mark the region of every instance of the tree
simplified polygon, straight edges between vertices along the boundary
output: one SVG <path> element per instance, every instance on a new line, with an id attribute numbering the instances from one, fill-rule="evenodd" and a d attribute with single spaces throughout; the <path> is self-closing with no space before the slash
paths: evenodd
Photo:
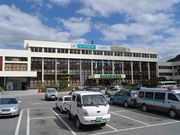
<path id="1" fill-rule="evenodd" d="M 67 70 L 62 70 L 61 73 L 61 77 L 59 81 L 59 88 L 62 89 L 69 87 L 68 86 L 69 83 L 70 85 L 70 79 L 71 79 L 70 75 L 69 75 Z"/>

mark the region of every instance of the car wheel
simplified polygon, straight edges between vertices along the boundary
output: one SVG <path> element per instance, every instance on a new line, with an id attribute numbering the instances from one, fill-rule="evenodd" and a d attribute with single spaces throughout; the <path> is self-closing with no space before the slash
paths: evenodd
<path id="1" fill-rule="evenodd" d="M 103 127 L 106 126 L 106 121 L 105 123 L 102 123 L 99 125 Z"/>
<path id="2" fill-rule="evenodd" d="M 177 114 L 175 110 L 174 109 L 170 109 L 169 112 L 169 116 L 172 118 L 176 118 L 177 116 Z"/>
<path id="3" fill-rule="evenodd" d="M 126 102 L 124 102 L 124 107 L 127 108 L 128 108 L 128 103 Z"/>
<path id="4" fill-rule="evenodd" d="M 147 109 L 147 105 L 143 104 L 142 106 L 142 110 L 145 112 L 147 112 L 148 108 Z"/>
<path id="5" fill-rule="evenodd" d="M 76 117 L 76 126 L 78 129 L 82 128 L 82 123 L 81 125 L 80 121 L 78 117 Z"/>
<path id="6" fill-rule="evenodd" d="M 111 98 L 110 100 L 110 104 L 113 105 L 114 103 L 114 102 Z"/>
<path id="7" fill-rule="evenodd" d="M 60 112 L 63 113 L 64 112 L 62 108 L 62 106 L 60 106 Z"/>

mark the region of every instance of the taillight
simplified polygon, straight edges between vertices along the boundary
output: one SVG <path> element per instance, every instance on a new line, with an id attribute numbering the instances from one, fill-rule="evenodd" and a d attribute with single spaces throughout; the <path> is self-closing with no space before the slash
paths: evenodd
<path id="1" fill-rule="evenodd" d="M 129 98 L 130 101 L 133 102 L 133 98 Z"/>

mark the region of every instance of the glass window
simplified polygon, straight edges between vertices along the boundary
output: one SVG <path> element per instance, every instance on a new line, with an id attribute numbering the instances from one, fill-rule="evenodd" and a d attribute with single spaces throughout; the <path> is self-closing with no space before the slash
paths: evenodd
<path id="1" fill-rule="evenodd" d="M 75 95 L 72 96 L 72 101 L 75 101 Z"/>
<path id="2" fill-rule="evenodd" d="M 175 101 L 179 101 L 175 95 L 171 93 L 168 93 L 168 99 L 171 100 Z"/>
<path id="3" fill-rule="evenodd" d="M 106 100 L 103 95 L 84 95 L 83 97 L 82 95 L 83 105 L 86 106 L 93 106 L 102 105 L 106 105 L 107 104 Z"/>
<path id="4" fill-rule="evenodd" d="M 145 94 L 145 98 L 153 99 L 153 96 L 154 92 L 146 92 Z"/>
<path id="5" fill-rule="evenodd" d="M 164 100 L 165 98 L 165 93 L 156 92 L 155 95 L 155 99 Z"/>
<path id="6" fill-rule="evenodd" d="M 64 101 L 71 101 L 71 97 L 66 97 L 65 96 Z"/>
<path id="7" fill-rule="evenodd" d="M 81 103 L 81 96 L 79 95 L 77 95 L 77 100 L 76 101 L 80 103 Z"/>
<path id="8" fill-rule="evenodd" d="M 124 96 L 124 91 L 120 91 L 119 96 Z"/>

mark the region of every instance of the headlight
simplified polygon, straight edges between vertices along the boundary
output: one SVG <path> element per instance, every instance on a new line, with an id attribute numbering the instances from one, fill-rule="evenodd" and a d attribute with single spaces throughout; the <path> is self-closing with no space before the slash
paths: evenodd
<path id="1" fill-rule="evenodd" d="M 84 116 L 88 116 L 88 114 L 86 110 L 83 110 L 82 115 Z"/>
<path id="2" fill-rule="evenodd" d="M 14 111 L 18 110 L 18 107 L 15 107 L 11 110 L 15 110 Z"/>

